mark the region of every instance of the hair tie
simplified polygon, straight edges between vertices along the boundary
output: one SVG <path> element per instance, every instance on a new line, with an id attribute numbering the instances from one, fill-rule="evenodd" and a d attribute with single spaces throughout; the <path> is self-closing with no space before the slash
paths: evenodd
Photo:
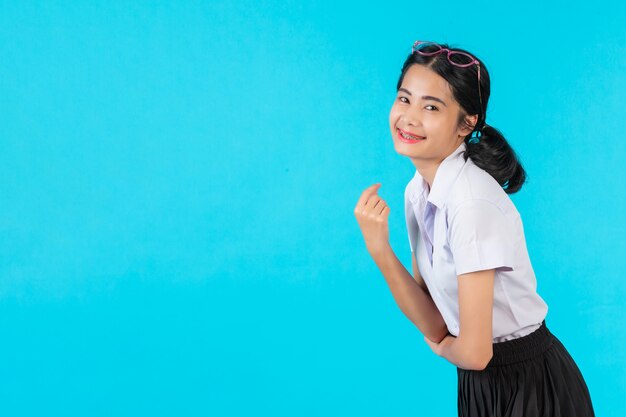
<path id="1" fill-rule="evenodd" d="M 480 137 L 482 136 L 482 130 L 486 127 L 486 123 L 484 123 L 482 127 L 479 129 L 471 133 L 473 134 L 468 142 L 472 144 L 481 142 L 480 141 Z"/>
<path id="2" fill-rule="evenodd" d="M 480 142 L 480 138 L 482 135 L 481 131 L 473 131 L 471 137 L 468 142 L 472 144 Z"/>

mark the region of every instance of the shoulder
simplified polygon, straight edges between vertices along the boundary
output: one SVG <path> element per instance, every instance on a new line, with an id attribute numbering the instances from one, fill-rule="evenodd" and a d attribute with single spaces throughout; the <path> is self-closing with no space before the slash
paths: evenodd
<path id="1" fill-rule="evenodd" d="M 412 183 L 414 181 L 414 177 L 410 179 L 405 186 L 404 193 L 404 197 L 406 201 L 408 199 Z"/>
<path id="2" fill-rule="evenodd" d="M 494 268 L 511 271 L 515 268 L 516 262 L 515 254 L 523 236 L 519 214 L 511 199 L 492 176 L 468 160 L 452 187 L 446 209 L 447 236 L 457 275 Z"/>
<path id="3" fill-rule="evenodd" d="M 519 214 L 515 206 L 509 196 L 500 185 L 489 173 L 475 165 L 472 160 L 468 158 L 451 189 L 447 203 L 447 211 L 449 216 L 452 216 L 459 208 L 468 207 L 487 206 L 496 208 L 503 214 L 508 216 L 512 215 L 517 217 Z"/>
<path id="4" fill-rule="evenodd" d="M 404 191 L 404 195 L 405 203 L 408 204 L 410 203 L 410 200 L 414 200 L 421 191 L 420 184 L 422 178 L 416 169 L 412 178 L 408 181 L 405 187 Z"/>
<path id="5" fill-rule="evenodd" d="M 405 187 L 405 193 L 406 195 L 407 191 L 416 186 L 417 184 L 418 179 L 422 179 L 419 173 L 420 172 L 415 169 L 412 177 L 410 178 Z"/>

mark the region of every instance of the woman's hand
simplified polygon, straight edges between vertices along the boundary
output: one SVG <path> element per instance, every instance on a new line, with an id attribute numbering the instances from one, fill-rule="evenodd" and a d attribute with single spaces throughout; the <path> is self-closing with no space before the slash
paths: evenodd
<path id="1" fill-rule="evenodd" d="M 388 218 L 390 210 L 386 203 L 381 197 L 376 194 L 381 185 L 379 182 L 364 190 L 360 197 L 354 210 L 355 215 L 365 241 L 367 249 L 371 253 L 377 253 L 389 248 Z"/>
<path id="2" fill-rule="evenodd" d="M 438 343 L 434 342 L 429 339 L 425 336 L 424 335 L 424 339 L 431 349 L 436 355 L 444 357 L 443 356 L 443 352 L 446 346 L 447 345 L 453 341 L 455 337 L 451 334 L 449 333 Z"/>

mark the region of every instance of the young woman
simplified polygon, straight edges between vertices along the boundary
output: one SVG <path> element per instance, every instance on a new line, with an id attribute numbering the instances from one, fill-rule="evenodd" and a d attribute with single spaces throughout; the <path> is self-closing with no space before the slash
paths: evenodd
<path id="1" fill-rule="evenodd" d="M 485 123 L 490 87 L 489 73 L 482 62 L 464 50 L 417 40 L 403 65 L 389 119 L 395 151 L 409 158 L 417 170 L 405 188 L 405 214 L 413 268 L 413 277 L 402 265 L 390 247 L 388 235 L 389 206 L 377 194 L 380 183 L 368 187 L 357 202 L 355 213 L 368 250 L 385 278 L 400 309 L 420 330 L 431 350 L 458 367 L 458 416 L 542 416 L 559 417 L 594 416 L 589 390 L 577 365 L 561 342 L 546 326 L 547 305 L 536 291 L 537 283 L 527 250 L 521 217 L 508 194 L 519 191 L 526 179 L 521 163 L 499 130 Z"/>

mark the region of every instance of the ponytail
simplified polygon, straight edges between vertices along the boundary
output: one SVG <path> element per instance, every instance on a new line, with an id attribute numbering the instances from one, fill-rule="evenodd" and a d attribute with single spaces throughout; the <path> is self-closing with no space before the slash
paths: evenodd
<path id="1" fill-rule="evenodd" d="M 465 138 L 466 148 L 465 159 L 471 158 L 475 165 L 489 173 L 503 188 L 507 194 L 512 194 L 520 190 L 526 179 L 526 174 L 516 154 L 499 130 L 494 127 L 485 124 L 482 131 L 474 131 L 471 136 L 469 135 Z"/>

